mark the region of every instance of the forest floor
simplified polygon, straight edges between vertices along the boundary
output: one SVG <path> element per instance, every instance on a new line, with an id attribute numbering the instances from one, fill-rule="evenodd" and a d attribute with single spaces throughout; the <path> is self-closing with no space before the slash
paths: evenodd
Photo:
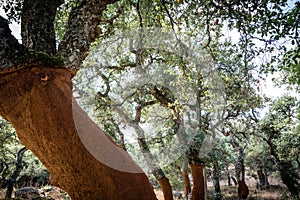
<path id="1" fill-rule="evenodd" d="M 270 187 L 266 189 L 262 190 L 256 188 L 256 180 L 253 178 L 248 176 L 246 179 L 246 183 L 249 187 L 250 192 L 248 198 L 248 200 L 279 200 L 282 195 L 287 191 L 286 187 L 282 184 L 279 178 L 275 178 L 271 177 L 269 179 Z M 238 199 L 237 192 L 237 186 L 233 185 L 231 186 L 227 186 L 227 180 L 225 179 L 220 181 L 221 187 L 221 191 L 223 198 L 223 200 L 234 200 Z M 47 196 L 53 198 L 51 199 L 60 200 L 66 200 L 66 193 L 62 190 L 58 188 L 52 187 L 54 188 L 50 191 L 52 192 L 47 192 Z M 214 190 L 212 181 L 208 179 L 207 188 L 207 200 L 213 200 L 213 190 Z M 157 196 L 158 200 L 164 200 L 163 197 L 162 191 L 156 188 L 155 192 Z M 5 190 L 0 190 L 0 199 L 4 199 L 5 195 Z M 181 199 L 179 198 L 175 198 L 175 200 Z M 183 194 L 182 190 L 180 193 Z M 182 194 L 182 199 L 184 199 Z M 50 187 L 52 186 L 47 186 Z"/>
<path id="2" fill-rule="evenodd" d="M 249 186 L 250 191 L 249 195 L 247 199 L 250 200 L 277 200 L 287 191 L 286 188 L 279 185 L 272 185 L 267 189 L 263 190 L 259 190 L 255 187 Z M 223 196 L 223 200 L 234 200 L 238 199 L 237 194 L 237 186 L 221 186 L 222 196 Z M 65 200 L 65 195 L 62 194 L 62 191 L 58 190 L 54 191 L 51 195 L 47 194 L 53 198 L 51 199 L 60 200 Z M 207 192 L 207 200 L 213 200 L 213 187 L 209 186 Z M 158 200 L 164 200 L 163 195 L 161 190 L 155 190 Z M 0 191 L 0 199 L 4 199 L 5 194 L 5 190 L 1 190 L 3 191 Z M 183 197 L 181 198 L 175 198 L 175 200 L 184 199 Z"/>
<path id="3" fill-rule="evenodd" d="M 246 175 L 246 184 L 248 185 L 249 189 L 249 195 L 247 199 L 250 200 L 279 200 L 281 196 L 285 194 L 288 191 L 284 184 L 282 184 L 281 179 L 278 177 L 270 176 L 269 178 L 269 182 L 270 186 L 267 188 L 263 190 L 259 189 L 256 187 L 257 183 L 257 181 L 252 177 Z M 224 200 L 238 200 L 237 186 L 235 186 L 232 181 L 233 186 L 227 186 L 227 179 L 221 179 L 220 183 L 221 187 L 221 192 L 223 199 Z M 208 180 L 207 185 L 207 195 L 206 193 L 207 200 L 213 200 L 213 190 L 214 192 L 213 184 L 212 180 Z M 158 200 L 164 200 L 163 195 L 161 190 L 155 190 Z M 179 192 L 182 194 L 182 198 L 180 199 L 184 199 L 183 196 L 183 192 Z M 181 198 L 176 198 L 174 199 L 178 200 Z"/>
<path id="4" fill-rule="evenodd" d="M 255 188 L 257 187 L 249 187 L 250 192 L 249 193 L 248 200 L 279 200 L 280 198 L 287 190 L 283 187 L 277 185 L 273 185 L 269 188 L 264 190 L 259 190 Z M 237 186 L 222 186 L 221 188 L 223 199 L 224 200 L 238 200 L 237 190 Z M 213 187 L 208 187 L 207 194 L 207 200 L 213 200 Z M 163 195 L 161 190 L 155 190 L 158 200 L 164 200 Z M 181 198 L 175 198 L 175 200 L 184 199 L 183 197 Z"/>

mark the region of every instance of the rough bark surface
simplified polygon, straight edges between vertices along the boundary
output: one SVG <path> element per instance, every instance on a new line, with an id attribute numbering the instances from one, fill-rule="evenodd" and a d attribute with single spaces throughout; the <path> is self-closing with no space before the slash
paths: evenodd
<path id="1" fill-rule="evenodd" d="M 8 74 L 4 74 L 0 75 L 0 114 L 12 124 L 16 130 L 20 141 L 39 157 L 42 162 L 47 168 L 51 174 L 51 183 L 67 191 L 73 200 L 108 199 L 112 200 L 115 199 L 129 200 L 140 199 L 156 199 L 153 189 L 146 176 L 138 166 L 119 148 L 115 148 L 116 154 L 122 156 L 116 159 L 123 160 L 126 165 L 130 165 L 135 170 L 141 173 L 131 173 L 119 171 L 108 166 L 100 162 L 85 148 L 80 138 L 73 118 L 74 112 L 83 120 L 81 128 L 92 127 L 95 132 L 95 125 L 72 99 L 72 92 L 71 73 L 66 69 L 40 68 L 27 68 Z M 109 141 L 106 145 L 115 146 L 100 129 L 96 129 L 104 141 Z M 79 130 L 84 133 L 89 130 Z"/>
<path id="2" fill-rule="evenodd" d="M 192 200 L 205 200 L 205 182 L 204 171 L 205 165 L 202 165 L 190 164 L 191 171 L 193 179 L 192 196 Z"/>
<path id="3" fill-rule="evenodd" d="M 214 161 L 213 164 L 213 176 L 214 180 L 213 182 L 215 191 L 214 189 L 214 200 L 221 200 L 222 198 L 221 192 L 220 181 L 220 175 L 218 167 L 218 161 Z"/>
<path id="4" fill-rule="evenodd" d="M 42 51 L 51 55 L 55 55 L 56 51 L 56 44 L 54 26 L 55 12 L 56 14 L 57 7 L 63 3 L 63 0 L 24 0 L 23 4 L 22 13 L 21 33 L 22 39 L 22 44 L 27 47 L 34 50 L 38 51 Z"/>

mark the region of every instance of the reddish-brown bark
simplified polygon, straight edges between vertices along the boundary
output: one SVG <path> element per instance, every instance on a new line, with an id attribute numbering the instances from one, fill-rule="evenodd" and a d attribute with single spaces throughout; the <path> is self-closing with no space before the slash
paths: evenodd
<path id="1" fill-rule="evenodd" d="M 240 199 L 247 199 L 248 195 L 249 195 L 249 191 L 248 187 L 245 182 L 246 181 L 238 181 L 238 195 Z"/>
<path id="2" fill-rule="evenodd" d="M 0 75 L 0 114 L 12 124 L 16 130 L 19 138 L 23 144 L 29 148 L 42 162 L 50 172 L 52 184 L 60 187 L 67 191 L 73 200 L 108 199 L 112 200 L 115 199 L 156 199 L 153 189 L 146 176 L 142 171 L 126 153 L 109 140 L 105 134 L 91 121 L 83 110 L 72 100 L 72 92 L 71 73 L 66 69 L 40 68 L 35 68 L 24 69 L 8 74 L 4 74 Z M 109 156 L 114 155 L 110 159 L 115 159 L 116 163 L 122 163 L 128 172 L 119 171 L 102 163 L 91 154 L 82 143 L 79 134 L 86 135 L 97 132 L 100 144 L 106 148 Z M 73 117 L 80 121 L 79 132 Z M 106 155 L 106 151 L 98 153 L 101 155 Z M 139 173 L 131 173 L 134 171 Z"/>
<path id="3" fill-rule="evenodd" d="M 163 177 L 159 179 L 158 178 L 159 185 L 160 185 L 163 192 L 164 198 L 164 200 L 173 200 L 173 197 L 172 188 L 169 182 L 169 179 L 168 178 L 164 176 L 165 177 Z"/>
<path id="4" fill-rule="evenodd" d="M 192 196 L 192 200 L 204 200 L 205 198 L 205 184 L 204 169 L 205 165 L 202 165 L 190 164 L 191 171 L 193 179 Z"/>

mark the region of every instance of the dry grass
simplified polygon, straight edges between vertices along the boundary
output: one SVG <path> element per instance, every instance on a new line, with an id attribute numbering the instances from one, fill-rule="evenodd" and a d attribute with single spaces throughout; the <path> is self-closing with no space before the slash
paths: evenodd
<path id="1" fill-rule="evenodd" d="M 249 193 L 248 199 L 251 200 L 278 200 L 282 194 L 286 191 L 286 189 L 280 186 L 270 186 L 270 188 L 264 190 L 260 190 L 255 187 L 249 187 L 250 192 Z M 238 199 L 237 188 L 236 186 L 222 186 L 221 189 L 224 200 Z M 212 200 L 213 198 L 213 188 L 211 187 L 209 188 L 208 189 L 208 193 L 207 198 L 208 200 Z"/>
<path id="2" fill-rule="evenodd" d="M 287 191 L 285 187 L 281 184 L 279 179 L 278 178 L 276 179 L 270 179 L 272 186 L 271 184 L 270 188 L 264 190 L 260 190 L 255 187 L 255 182 L 248 179 L 247 184 L 251 186 L 249 188 L 250 192 L 248 198 L 248 200 L 277 200 L 281 197 L 283 193 Z M 237 192 L 237 186 L 225 186 L 225 181 L 220 183 L 222 184 L 221 189 L 222 195 L 224 200 L 234 200 L 238 199 Z M 50 196 L 54 199 L 61 200 L 65 199 L 66 198 L 62 198 L 62 194 L 60 190 L 53 190 L 52 192 L 47 194 Z M 207 196 L 207 200 L 213 200 L 213 188 L 211 182 L 208 182 Z M 164 200 L 162 191 L 157 189 L 155 192 L 157 196 L 158 200 Z M 5 190 L 0 190 L 0 199 L 4 199 L 5 195 Z M 177 200 L 177 198 L 173 199 Z"/>
<path id="3" fill-rule="evenodd" d="M 250 192 L 249 193 L 248 200 L 277 200 L 281 197 L 283 193 L 287 191 L 284 187 L 281 186 L 271 185 L 270 188 L 263 190 L 256 189 L 256 187 L 249 187 Z M 234 200 L 238 199 L 237 190 L 237 186 L 223 186 L 221 187 L 222 195 L 224 200 Z M 208 187 L 207 194 L 207 200 L 213 200 L 213 187 Z M 164 200 L 163 195 L 161 190 L 155 190 L 158 200 Z"/>

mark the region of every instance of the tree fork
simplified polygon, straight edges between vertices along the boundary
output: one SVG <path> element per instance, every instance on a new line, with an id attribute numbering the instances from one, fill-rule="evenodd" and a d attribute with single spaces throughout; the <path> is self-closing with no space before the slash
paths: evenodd
<path id="1" fill-rule="evenodd" d="M 78 117 L 84 125 L 80 131 L 84 133 L 90 130 L 84 127 L 90 127 L 101 135 L 102 139 L 107 141 L 107 136 L 98 128 L 81 108 L 76 103 L 72 96 L 72 74 L 68 69 L 58 68 L 35 67 L 22 69 L 6 74 L 0 74 L 0 114 L 14 126 L 21 142 L 33 152 L 37 156 L 50 172 L 52 184 L 62 188 L 75 200 L 104 199 L 156 199 L 153 189 L 147 177 L 143 172 L 127 154 L 124 154 L 120 148 L 116 148 L 116 153 L 122 157 L 112 159 L 122 160 L 130 165 L 137 173 L 122 172 L 112 168 L 102 163 L 94 157 L 90 153 L 83 144 L 79 136 L 73 116 Z M 116 147 L 114 143 L 109 140 L 109 146 Z"/>

